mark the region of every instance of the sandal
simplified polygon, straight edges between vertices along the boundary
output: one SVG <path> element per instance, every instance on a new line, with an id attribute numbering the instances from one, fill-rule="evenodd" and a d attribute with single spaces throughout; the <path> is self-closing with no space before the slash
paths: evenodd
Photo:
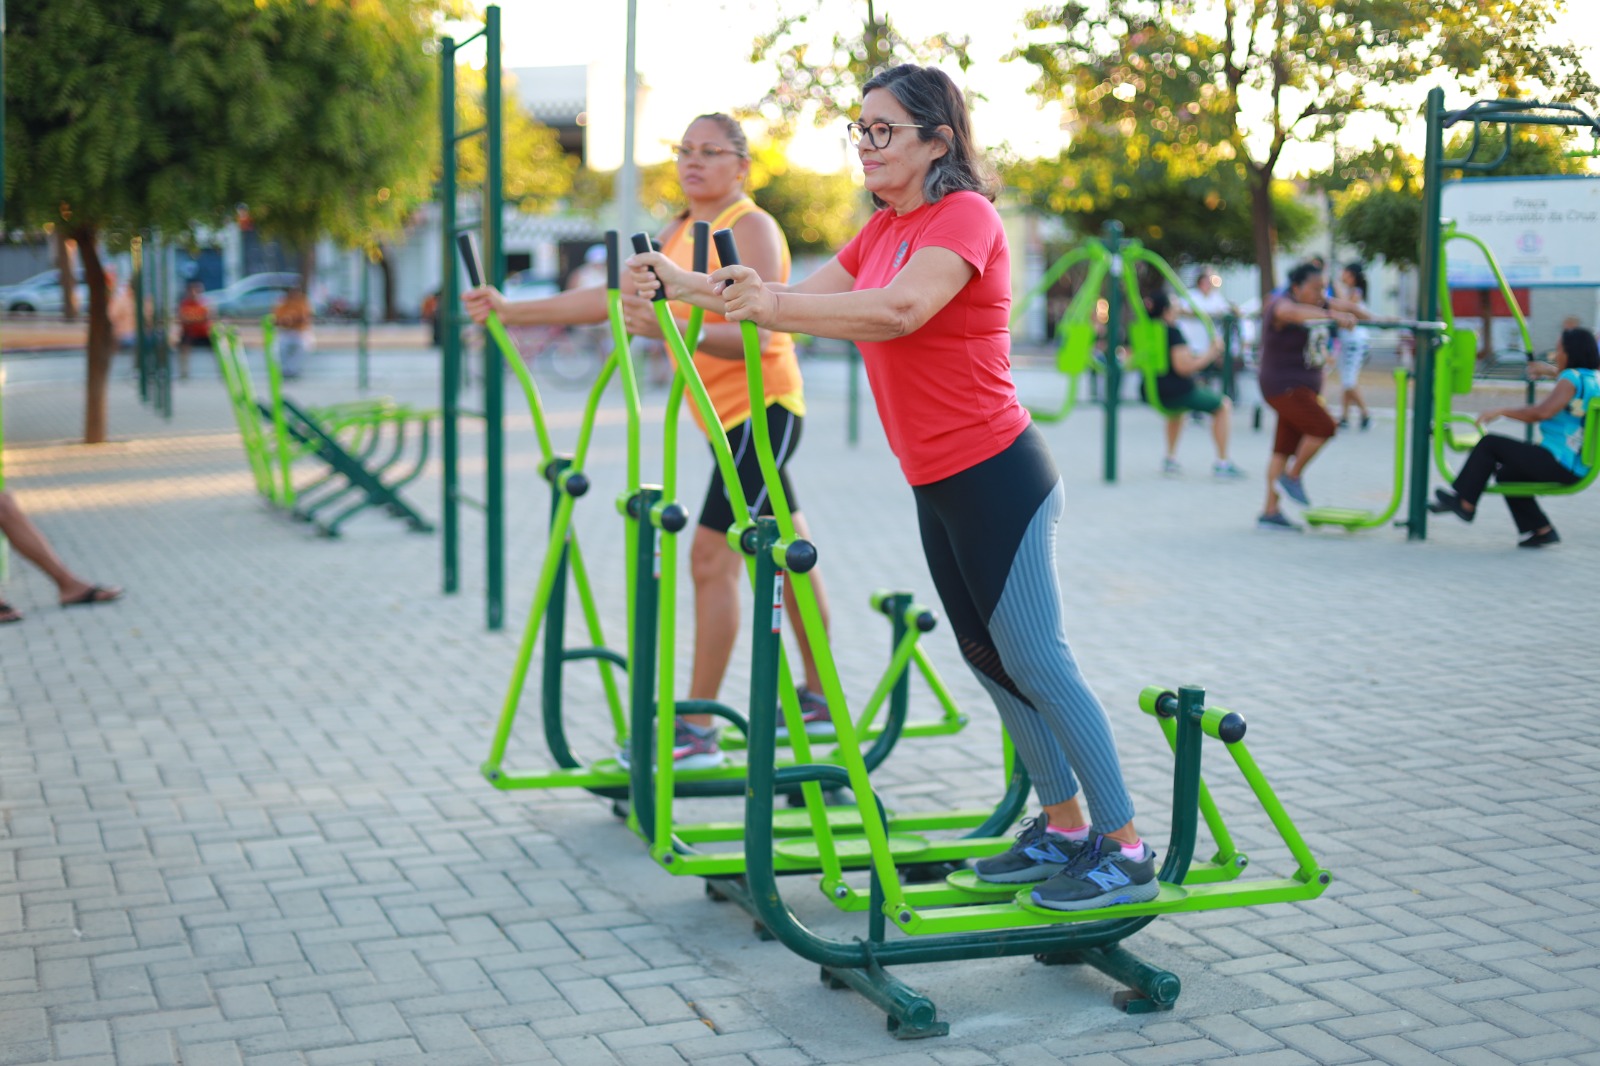
<path id="1" fill-rule="evenodd" d="M 23 621 L 24 616 L 8 603 L 4 601 L 0 601 L 0 624 L 5 624 Z"/>
<path id="2" fill-rule="evenodd" d="M 70 599 L 61 601 L 62 607 L 114 602 L 122 597 L 124 591 L 120 588 L 91 585 L 82 593 Z"/>

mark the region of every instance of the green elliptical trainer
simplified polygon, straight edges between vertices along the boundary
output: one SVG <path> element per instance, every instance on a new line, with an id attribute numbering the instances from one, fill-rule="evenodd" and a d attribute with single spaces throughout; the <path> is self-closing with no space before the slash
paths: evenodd
<path id="1" fill-rule="evenodd" d="M 751 670 L 749 783 L 744 828 L 746 871 L 736 896 L 783 945 L 820 966 L 829 987 L 852 987 L 887 1012 L 889 1030 L 902 1039 L 947 1034 L 932 1002 L 887 972 L 892 965 L 1029 954 L 1046 963 L 1084 963 L 1130 986 L 1116 1001 L 1129 1012 L 1168 1009 L 1179 995 L 1178 977 L 1133 957 L 1120 943 L 1161 914 L 1312 899 L 1330 883 L 1245 747 L 1243 718 L 1221 708 L 1207 707 L 1200 688 L 1145 689 L 1140 708 L 1157 718 L 1175 754 L 1171 836 L 1155 901 L 1066 913 L 1035 907 L 1027 897 L 1031 887 L 981 885 L 969 874 L 953 874 L 943 884 L 907 884 L 902 877 L 889 821 L 868 777 L 807 574 L 817 555 L 814 546 L 794 536 L 758 403 L 755 442 L 775 511 L 740 537 L 755 562 L 754 656 Z M 797 783 L 807 791 L 807 807 L 818 785 L 847 784 L 854 795 L 861 831 L 860 839 L 836 843 L 827 824 L 814 825 L 815 845 L 825 854 L 820 889 L 839 909 L 866 911 L 866 937 L 843 940 L 822 936 L 805 926 L 784 901 L 778 879 L 786 861 L 785 843 L 775 830 L 774 795 Z M 839 735 L 840 765 L 776 765 L 776 705 L 780 680 L 781 577 L 789 571 Z M 1223 743 L 1296 863 L 1292 876 L 1237 882 L 1249 860 L 1237 852 L 1200 773 L 1201 746 L 1206 737 Z M 996 851 L 1005 841 L 970 839 L 931 845 L 925 855 L 971 858 Z M 741 322 L 747 375 L 753 398 L 763 393 L 756 325 Z M 869 864 L 865 874 L 841 875 L 825 853 L 838 843 L 852 844 L 852 858 Z M 1219 851 L 1210 861 L 1194 861 L 1199 819 L 1203 818 Z M 725 265 L 738 262 L 731 231 L 717 232 L 719 254 Z"/>

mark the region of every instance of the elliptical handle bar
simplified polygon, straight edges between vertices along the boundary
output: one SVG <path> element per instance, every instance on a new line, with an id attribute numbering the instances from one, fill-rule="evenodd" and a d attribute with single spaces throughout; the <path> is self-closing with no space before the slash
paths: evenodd
<path id="1" fill-rule="evenodd" d="M 463 260 L 472 288 L 478 288 L 483 284 L 479 258 L 472 233 L 464 232 L 457 235 L 456 241 L 458 249 Z"/>

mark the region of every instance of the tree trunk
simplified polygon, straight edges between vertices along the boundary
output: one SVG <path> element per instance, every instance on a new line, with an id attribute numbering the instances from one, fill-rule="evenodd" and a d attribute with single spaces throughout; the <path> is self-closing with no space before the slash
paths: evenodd
<path id="1" fill-rule="evenodd" d="M 1259 274 L 1259 289 L 1263 302 L 1276 287 L 1275 254 L 1277 243 L 1276 221 L 1271 195 L 1272 176 L 1270 171 L 1250 166 L 1246 169 L 1251 196 L 1253 241 Z"/>
<path id="2" fill-rule="evenodd" d="M 72 240 L 58 224 L 55 230 L 53 243 L 54 247 L 54 259 L 62 292 L 62 317 L 68 321 L 75 321 L 78 313 L 76 285 L 76 273 L 73 262 Z"/>
<path id="3" fill-rule="evenodd" d="M 116 340 L 109 315 L 110 295 L 106 272 L 98 254 L 97 233 L 93 227 L 86 226 L 75 230 L 73 235 L 77 241 L 89 297 L 84 439 L 85 444 L 103 443 L 107 438 L 107 396 L 111 365 L 116 349 Z"/>
<path id="4" fill-rule="evenodd" d="M 299 268 L 302 289 L 309 298 L 312 293 L 316 262 L 315 241 L 298 250 Z"/>
<path id="5" fill-rule="evenodd" d="M 377 264 L 381 272 L 381 295 L 383 310 L 382 321 L 393 322 L 398 318 L 394 302 L 394 273 L 386 250 L 382 244 L 376 246 L 378 254 Z"/>

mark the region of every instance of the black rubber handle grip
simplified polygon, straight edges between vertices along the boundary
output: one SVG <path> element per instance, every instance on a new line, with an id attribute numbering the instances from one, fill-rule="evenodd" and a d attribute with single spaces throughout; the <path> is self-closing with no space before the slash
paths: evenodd
<path id="1" fill-rule="evenodd" d="M 710 222 L 700 220 L 693 223 L 693 270 L 697 273 L 707 273 L 709 269 Z"/>
<path id="2" fill-rule="evenodd" d="M 641 254 L 654 250 L 659 250 L 654 244 L 646 233 L 640 232 L 633 235 L 631 239 L 636 253 Z M 664 285 L 660 284 L 659 278 L 653 300 L 660 301 L 666 298 Z"/>
<path id="3" fill-rule="evenodd" d="M 465 265 L 471 284 L 472 288 L 480 287 L 483 283 L 479 263 L 479 259 L 473 238 L 470 233 L 460 233 L 456 239 L 458 248 Z"/>
<path id="4" fill-rule="evenodd" d="M 740 261 L 733 232 L 726 228 L 716 231 L 713 235 L 721 266 L 739 265 Z"/>
<path id="5" fill-rule="evenodd" d="M 620 290 L 620 258 L 619 235 L 617 231 L 607 230 L 604 236 L 607 270 L 607 290 Z"/>

